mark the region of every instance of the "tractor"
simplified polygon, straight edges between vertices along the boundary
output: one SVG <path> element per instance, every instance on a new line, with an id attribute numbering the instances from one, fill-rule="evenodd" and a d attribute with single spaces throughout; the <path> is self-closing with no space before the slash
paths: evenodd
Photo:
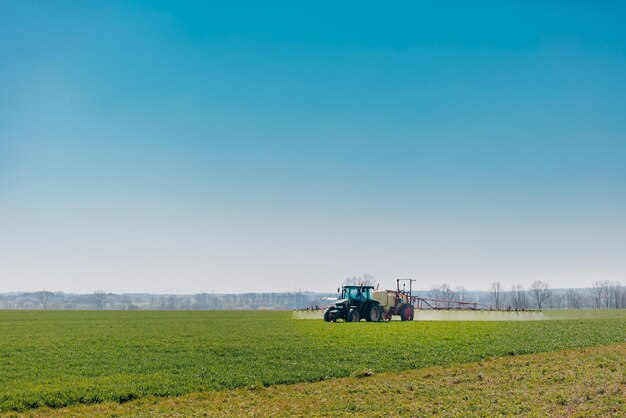
<path id="1" fill-rule="evenodd" d="M 346 322 L 359 322 L 362 318 L 369 322 L 379 322 L 382 318 L 383 312 L 378 301 L 373 298 L 374 290 L 374 286 L 362 286 L 348 285 L 341 288 L 341 296 L 334 306 L 328 307 L 324 313 L 324 320 L 327 322 L 335 322 L 339 319 L 343 319 Z"/>
<path id="2" fill-rule="evenodd" d="M 359 322 L 362 318 L 369 322 L 389 321 L 394 316 L 399 316 L 402 321 L 413 321 L 415 309 L 426 310 L 471 310 L 510 311 L 510 309 L 499 309 L 473 302 L 425 298 L 417 295 L 413 296 L 412 285 L 415 279 L 396 279 L 397 285 L 396 290 L 374 290 L 374 286 L 356 286 L 352 285 L 344 286 L 337 291 L 341 293 L 341 298 L 332 306 L 326 309 L 324 313 L 324 322 L 335 322 L 339 319 L 349 322 Z M 408 289 L 405 282 L 409 284 Z M 400 285 L 403 281 L 402 289 Z"/>
<path id="3" fill-rule="evenodd" d="M 340 299 L 334 305 L 326 309 L 324 313 L 324 321 L 329 322 L 335 322 L 339 319 L 349 322 L 358 322 L 364 318 L 367 322 L 390 321 L 394 315 L 399 316 L 402 321 L 414 320 L 414 309 L 411 290 L 404 289 L 400 290 L 400 280 L 397 280 L 397 290 L 374 290 L 374 286 L 358 286 L 352 285 L 344 286 L 340 289 L 341 295 Z"/>

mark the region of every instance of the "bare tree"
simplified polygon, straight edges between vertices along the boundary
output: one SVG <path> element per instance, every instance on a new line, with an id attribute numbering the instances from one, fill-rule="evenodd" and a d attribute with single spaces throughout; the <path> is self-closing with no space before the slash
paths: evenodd
<path id="1" fill-rule="evenodd" d="M 441 284 L 433 284 L 430 291 L 431 297 L 435 299 L 440 299 L 449 300 L 454 298 L 456 293 L 451 289 L 450 285 L 446 283 Z"/>
<path id="2" fill-rule="evenodd" d="M 435 299 L 442 299 L 441 290 L 440 291 L 441 285 L 439 284 L 433 284 L 430 289 L 429 294 L 429 296 Z"/>
<path id="3" fill-rule="evenodd" d="M 491 284 L 490 288 L 491 296 L 492 294 L 494 304 L 496 309 L 501 309 L 503 305 L 503 302 L 504 290 L 500 282 L 495 282 Z"/>
<path id="4" fill-rule="evenodd" d="M 565 299 L 565 295 L 561 293 L 558 293 L 552 292 L 549 297 L 547 301 L 548 305 L 548 308 L 553 309 L 563 309 L 565 306 L 566 301 Z"/>
<path id="5" fill-rule="evenodd" d="M 98 290 L 94 292 L 94 296 L 96 304 L 96 306 L 98 310 L 102 310 L 104 306 L 104 305 L 107 295 L 104 291 L 100 290 Z"/>
<path id="6" fill-rule="evenodd" d="M 619 281 L 609 282 L 607 288 L 607 292 L 608 306 L 612 308 L 618 309 L 622 307 L 622 289 L 621 285 Z"/>
<path id="7" fill-rule="evenodd" d="M 517 310 L 522 309 L 526 309 L 528 306 L 528 300 L 526 292 L 523 287 L 523 286 L 519 284 L 512 286 L 510 293 L 510 300 L 513 308 Z"/>
<path id="8" fill-rule="evenodd" d="M 592 292 L 594 303 L 596 309 L 600 309 L 602 307 L 603 291 L 603 286 L 602 282 L 598 281 L 596 281 L 592 283 Z"/>
<path id="9" fill-rule="evenodd" d="M 456 300 L 463 302 L 464 302 L 466 298 L 467 292 L 466 288 L 463 286 L 456 286 L 454 290 L 454 295 Z"/>
<path id="10" fill-rule="evenodd" d="M 595 306 L 599 309 L 605 307 L 603 308 L 609 309 L 612 305 L 612 298 L 614 297 L 613 292 L 619 292 L 619 282 L 616 290 L 613 290 L 613 283 L 607 280 L 604 281 L 597 281 L 593 282 L 592 287 L 592 292 Z"/>
<path id="11" fill-rule="evenodd" d="M 343 285 L 353 285 L 357 286 L 361 285 L 370 286 L 376 286 L 378 283 L 376 279 L 372 275 L 368 274 L 363 274 L 365 275 L 359 276 L 349 277 L 344 280 Z"/>
<path id="12" fill-rule="evenodd" d="M 607 280 L 606 280 L 602 282 L 602 289 L 604 304 L 605 308 L 608 309 L 611 307 L 610 291 L 611 287 L 611 283 Z"/>
<path id="13" fill-rule="evenodd" d="M 583 302 L 582 297 L 577 291 L 573 290 L 568 290 L 565 294 L 567 308 L 572 309 L 581 309 L 583 306 Z"/>
<path id="14" fill-rule="evenodd" d="M 542 309 L 544 302 L 549 299 L 551 293 L 548 284 L 542 281 L 538 280 L 531 283 L 531 292 L 537 304 L 538 309 Z"/>
<path id="15" fill-rule="evenodd" d="M 42 307 L 45 311 L 47 309 L 49 300 L 55 294 L 52 292 L 43 290 L 43 291 L 36 292 L 35 295 L 40 302 L 42 306 Z"/>

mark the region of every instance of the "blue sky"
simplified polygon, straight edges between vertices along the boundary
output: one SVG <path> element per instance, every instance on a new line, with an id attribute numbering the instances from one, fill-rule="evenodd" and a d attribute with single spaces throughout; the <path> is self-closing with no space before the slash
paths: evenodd
<path id="1" fill-rule="evenodd" d="M 230 2 L 220 5 L 197 2 L 42 2 L 2 0 L 0 8 L 0 291 L 22 290 L 195 292 L 309 290 L 330 291 L 345 277 L 370 272 L 388 287 L 396 277 L 414 277 L 424 289 L 441 282 L 484 290 L 496 279 L 507 285 L 542 279 L 554 287 L 590 285 L 593 280 L 626 280 L 626 6 L 618 2 L 439 2 L 435 5 L 369 2 Z"/>

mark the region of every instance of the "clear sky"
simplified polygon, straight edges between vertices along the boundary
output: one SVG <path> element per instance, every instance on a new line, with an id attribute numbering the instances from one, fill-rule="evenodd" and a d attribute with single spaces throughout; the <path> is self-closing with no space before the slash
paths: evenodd
<path id="1" fill-rule="evenodd" d="M 383 2 L 374 1 L 256 2 L 107 1 L 103 2 L 0 0 L 0 291 L 57 290 L 88 293 L 100 288 L 110 292 L 332 291 L 346 277 L 369 272 L 388 288 L 396 277 L 413 277 L 423 289 L 440 282 L 481 290 L 497 279 L 507 286 L 543 279 L 555 287 L 589 286 L 593 280 L 626 280 L 626 3 L 605 1 Z"/>

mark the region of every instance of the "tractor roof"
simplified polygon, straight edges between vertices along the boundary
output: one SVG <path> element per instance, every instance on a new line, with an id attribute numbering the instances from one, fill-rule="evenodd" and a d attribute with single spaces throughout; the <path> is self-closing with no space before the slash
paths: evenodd
<path id="1" fill-rule="evenodd" d="M 344 285 L 343 288 L 369 288 L 373 289 L 374 287 L 375 286 L 367 285 Z"/>

